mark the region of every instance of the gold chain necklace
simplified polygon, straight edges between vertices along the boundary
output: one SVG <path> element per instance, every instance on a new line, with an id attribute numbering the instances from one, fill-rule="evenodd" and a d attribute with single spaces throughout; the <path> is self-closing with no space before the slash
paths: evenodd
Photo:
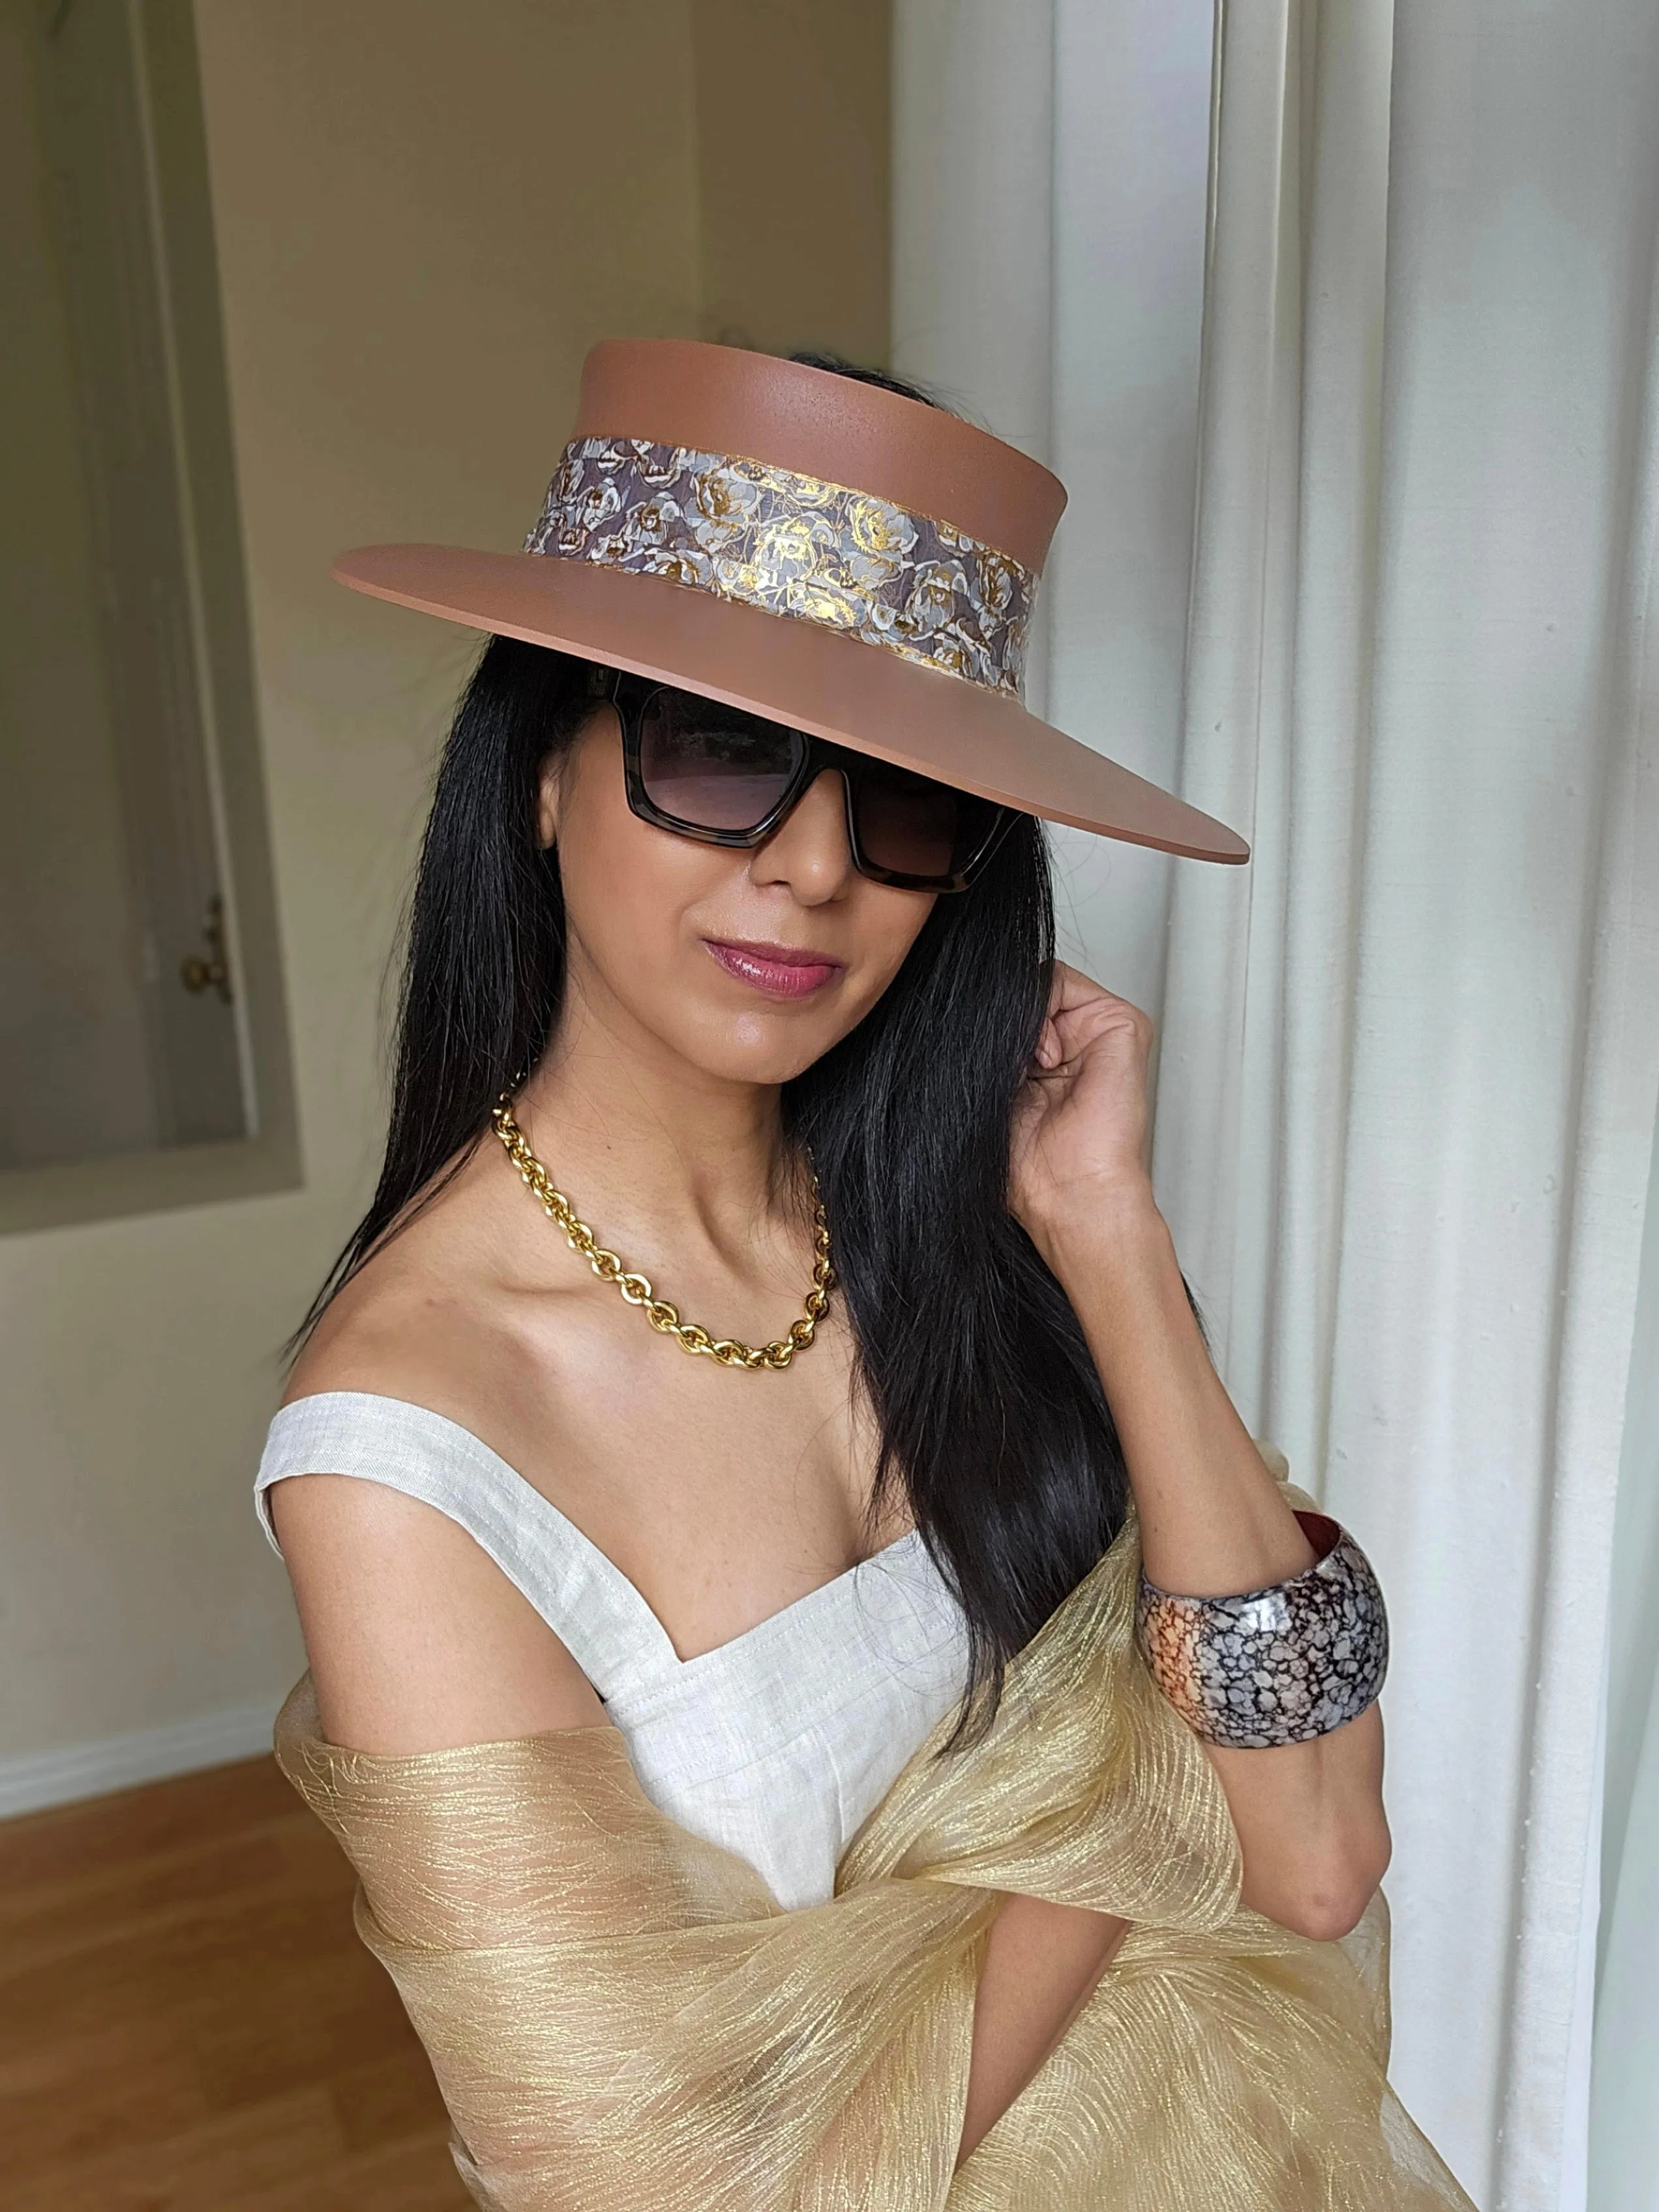
<path id="1" fill-rule="evenodd" d="M 729 1338 L 714 1339 L 701 1326 L 683 1322 L 676 1306 L 656 1297 L 649 1279 L 627 1268 L 617 1255 L 600 1245 L 589 1226 L 578 1217 L 567 1197 L 556 1188 L 512 1114 L 510 1093 L 503 1093 L 492 1115 L 492 1125 L 526 1187 L 601 1280 L 613 1284 L 629 1304 L 640 1307 L 654 1329 L 674 1337 L 686 1352 L 708 1355 L 726 1367 L 781 1371 L 814 1341 L 817 1325 L 827 1311 L 834 1281 L 826 1215 L 813 1176 L 814 1230 L 813 1282 L 805 1298 L 803 1316 L 793 1322 L 786 1336 L 756 1347 Z"/>

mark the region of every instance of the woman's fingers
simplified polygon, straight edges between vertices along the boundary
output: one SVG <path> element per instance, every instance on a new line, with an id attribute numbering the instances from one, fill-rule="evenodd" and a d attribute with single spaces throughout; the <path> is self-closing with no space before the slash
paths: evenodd
<path id="1" fill-rule="evenodd" d="M 1054 965 L 1048 1014 L 1050 1022 L 1087 1006 L 1121 1010 L 1142 1023 L 1149 1020 L 1141 1010 L 1076 969 L 1057 960 Z"/>
<path id="2" fill-rule="evenodd" d="M 1080 971 L 1057 959 L 1053 965 L 1049 1005 L 1050 1018 L 1104 994 L 1103 988 Z"/>

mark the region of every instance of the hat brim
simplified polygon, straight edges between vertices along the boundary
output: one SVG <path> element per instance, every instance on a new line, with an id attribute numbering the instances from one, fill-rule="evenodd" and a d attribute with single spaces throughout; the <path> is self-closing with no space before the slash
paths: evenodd
<path id="1" fill-rule="evenodd" d="M 542 555 L 505 554 L 426 544 L 362 547 L 340 556 L 331 574 L 351 589 L 483 630 L 507 635 L 678 685 L 874 756 L 1024 812 L 1126 842 L 1200 860 L 1237 864 L 1249 859 L 1249 846 L 1223 824 L 1033 715 L 1016 699 L 798 618 L 733 602 L 673 581 Z"/>

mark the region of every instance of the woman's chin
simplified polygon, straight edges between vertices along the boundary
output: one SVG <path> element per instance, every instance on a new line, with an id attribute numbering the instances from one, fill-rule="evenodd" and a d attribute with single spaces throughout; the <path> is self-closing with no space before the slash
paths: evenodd
<path id="1" fill-rule="evenodd" d="M 825 1006 L 808 1018 L 804 1009 L 759 1006 L 734 1012 L 730 1007 L 714 1009 L 690 1025 L 678 1019 L 664 1040 L 697 1073 L 714 1080 L 773 1088 L 795 1079 L 832 1048 L 853 1024 Z"/>
<path id="2" fill-rule="evenodd" d="M 773 1089 L 793 1080 L 819 1059 L 834 1038 L 823 1042 L 783 1039 L 750 1040 L 733 1038 L 700 1062 L 703 1073 L 718 1079 Z"/>

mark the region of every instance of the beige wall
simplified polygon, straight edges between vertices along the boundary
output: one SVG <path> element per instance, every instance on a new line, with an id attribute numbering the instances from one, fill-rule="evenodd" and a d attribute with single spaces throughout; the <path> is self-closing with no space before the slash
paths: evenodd
<path id="1" fill-rule="evenodd" d="M 825 347 L 857 362 L 885 363 L 888 348 L 890 0 L 690 0 L 703 258 L 702 335 L 725 342 L 778 351 Z"/>
<path id="2" fill-rule="evenodd" d="M 383 975 L 446 709 L 474 647 L 470 635 L 339 592 L 325 580 L 330 555 L 349 544 L 409 535 L 512 547 L 532 520 L 568 424 L 581 354 L 601 334 L 701 334 L 738 324 L 757 341 L 885 353 L 885 10 L 863 0 L 835 9 L 726 0 L 198 0 L 198 12 L 284 961 L 292 1008 L 306 1179 L 299 1192 L 0 1241 L 0 1769 L 6 1759 L 276 1698 L 300 1663 L 284 1583 L 253 1528 L 247 1487 L 276 1386 L 276 1352 L 364 1197 L 377 1152 Z M 840 164 L 863 147 L 846 222 L 826 219 Z"/>

